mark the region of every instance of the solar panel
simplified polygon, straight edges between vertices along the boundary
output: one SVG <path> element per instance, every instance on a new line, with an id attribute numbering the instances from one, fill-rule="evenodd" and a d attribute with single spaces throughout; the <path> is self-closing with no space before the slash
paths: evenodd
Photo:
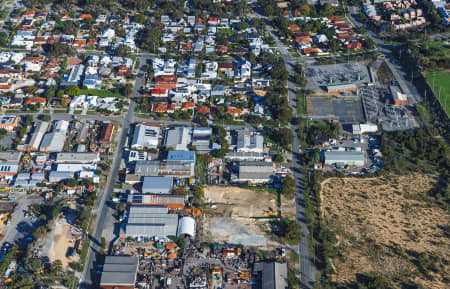
<path id="1" fill-rule="evenodd" d="M 142 203 L 142 196 L 140 195 L 136 195 L 138 196 L 134 196 L 132 197 L 133 203 Z"/>

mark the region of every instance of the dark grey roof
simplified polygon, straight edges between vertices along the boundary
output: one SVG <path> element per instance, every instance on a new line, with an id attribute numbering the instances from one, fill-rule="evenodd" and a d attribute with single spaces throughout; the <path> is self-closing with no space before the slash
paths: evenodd
<path id="1" fill-rule="evenodd" d="M 138 259 L 137 257 L 129 256 L 106 256 L 105 259 L 105 264 L 136 264 L 136 267 L 138 263 Z"/>
<path id="2" fill-rule="evenodd" d="M 168 212 L 168 207 L 166 206 L 150 206 L 140 205 L 136 206 L 130 205 L 131 206 L 127 206 L 127 216 L 129 217 L 142 216 L 148 214 L 167 214 Z"/>
<path id="3" fill-rule="evenodd" d="M 272 262 L 270 263 L 264 263 L 263 267 L 262 276 L 262 289 L 288 289 L 288 284 L 287 280 L 288 276 L 287 271 L 287 263 L 280 263 Z"/>
<path id="4" fill-rule="evenodd" d="M 152 224 L 123 224 L 123 231 L 127 237 L 139 237 L 143 236 L 148 237 L 166 237 L 170 235 L 176 235 L 178 223 L 174 226 L 169 224 L 159 223 Z"/>
<path id="5" fill-rule="evenodd" d="M 102 285 L 130 286 L 134 286 L 136 282 L 136 277 L 138 265 L 138 258 L 131 256 L 106 256 L 100 283 Z"/>
<path id="6" fill-rule="evenodd" d="M 137 267 L 137 264 L 105 264 L 103 268 L 103 272 L 135 272 Z"/>
<path id="7" fill-rule="evenodd" d="M 254 162 L 240 162 L 239 165 L 239 178 L 242 179 L 265 179 L 270 178 L 273 174 L 275 170 L 274 169 L 274 165 L 272 162 L 256 161 Z"/>
<path id="8" fill-rule="evenodd" d="M 103 272 L 101 278 L 100 285 L 103 286 L 107 285 L 126 286 L 134 286 L 136 282 L 136 272 L 132 273 L 133 272 Z"/>

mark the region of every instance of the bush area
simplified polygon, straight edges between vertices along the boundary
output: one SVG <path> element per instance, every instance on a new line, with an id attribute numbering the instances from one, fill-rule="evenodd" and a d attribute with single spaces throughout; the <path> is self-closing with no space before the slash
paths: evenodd
<path id="1" fill-rule="evenodd" d="M 302 237 L 301 230 L 301 226 L 297 224 L 296 220 L 292 220 L 287 218 L 281 218 L 283 219 L 271 221 L 271 225 L 272 227 L 277 236 L 281 238 L 283 242 L 292 246 L 296 245 L 300 242 Z"/>
<path id="2" fill-rule="evenodd" d="M 418 172 L 433 174 L 439 173 L 439 182 L 422 200 L 435 202 L 443 208 L 448 209 L 449 199 L 449 190 L 448 186 L 449 178 L 450 153 L 447 141 L 449 136 L 448 127 L 440 121 L 442 114 L 435 114 L 436 107 L 428 101 L 417 106 L 417 109 L 427 127 L 414 130 L 388 133 L 384 132 L 381 139 L 384 169 L 376 174 L 380 176 L 386 172 L 394 172 L 398 174 L 403 174 L 411 172 Z M 322 221 L 320 214 L 320 182 L 327 176 L 314 170 L 309 179 L 303 174 L 303 181 L 305 185 L 304 193 L 307 225 L 310 232 L 308 237 L 312 261 L 320 271 L 321 277 L 314 288 L 393 288 L 393 283 L 397 280 L 388 280 L 384 277 L 374 274 L 358 275 L 355 284 L 336 284 L 331 281 L 331 276 L 334 271 L 329 261 L 337 258 L 341 260 L 346 257 L 341 255 L 335 233 Z M 334 136 L 338 129 L 322 124 L 313 124 L 308 128 L 304 120 L 299 120 L 300 135 L 305 135 L 305 141 L 310 145 L 316 136 Z M 415 256 L 419 270 L 427 276 L 432 272 L 440 272 L 439 264 L 440 260 L 435 256 L 423 254 Z M 302 161 L 305 166 L 304 170 L 313 165 L 319 156 L 318 151 L 314 150 L 310 152 L 302 154 Z M 409 288 L 424 288 L 419 284 L 403 284 Z"/>
<path id="3" fill-rule="evenodd" d="M 424 128 L 423 129 L 413 130 L 403 132 L 383 133 L 381 143 L 383 154 L 383 162 L 385 170 L 394 172 L 400 174 L 419 171 L 426 173 L 439 173 L 439 184 L 428 194 L 432 197 L 443 207 L 448 207 L 450 200 L 450 193 L 448 185 L 449 180 L 450 154 L 450 150 L 448 144 L 441 137 L 438 129 Z"/>
<path id="4" fill-rule="evenodd" d="M 195 175 L 197 183 L 201 185 L 205 185 L 208 184 L 208 163 L 212 157 L 207 154 L 197 154 L 196 156 L 195 169 Z"/>
<path id="5" fill-rule="evenodd" d="M 328 141 L 329 138 L 335 138 L 342 135 L 343 129 L 341 124 L 327 121 L 310 121 L 306 119 L 302 118 L 297 118 L 298 126 L 298 132 L 300 144 L 303 146 L 312 146 L 316 145 L 316 140 L 325 139 Z"/>

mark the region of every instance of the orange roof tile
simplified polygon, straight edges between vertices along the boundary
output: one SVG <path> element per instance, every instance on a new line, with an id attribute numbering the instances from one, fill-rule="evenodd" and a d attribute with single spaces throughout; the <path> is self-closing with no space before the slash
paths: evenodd
<path id="1" fill-rule="evenodd" d="M 182 109 L 189 109 L 195 107 L 195 104 L 192 102 L 185 102 L 183 103 L 182 104 Z"/>
<path id="2" fill-rule="evenodd" d="M 210 107 L 209 107 L 205 105 L 202 105 L 197 107 L 197 112 L 202 113 L 210 114 L 208 113 L 210 113 Z"/>

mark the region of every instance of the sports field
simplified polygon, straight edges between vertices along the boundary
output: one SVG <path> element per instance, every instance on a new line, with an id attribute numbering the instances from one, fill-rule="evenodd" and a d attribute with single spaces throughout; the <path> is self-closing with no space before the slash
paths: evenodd
<path id="1" fill-rule="evenodd" d="M 438 98 L 440 93 L 441 104 L 445 107 L 445 101 L 447 102 L 446 106 L 447 112 L 448 115 L 450 112 L 450 72 L 446 71 L 437 71 L 431 72 L 431 71 L 426 73 L 426 77 L 428 82 L 433 89 L 435 93 L 435 94 Z"/>

